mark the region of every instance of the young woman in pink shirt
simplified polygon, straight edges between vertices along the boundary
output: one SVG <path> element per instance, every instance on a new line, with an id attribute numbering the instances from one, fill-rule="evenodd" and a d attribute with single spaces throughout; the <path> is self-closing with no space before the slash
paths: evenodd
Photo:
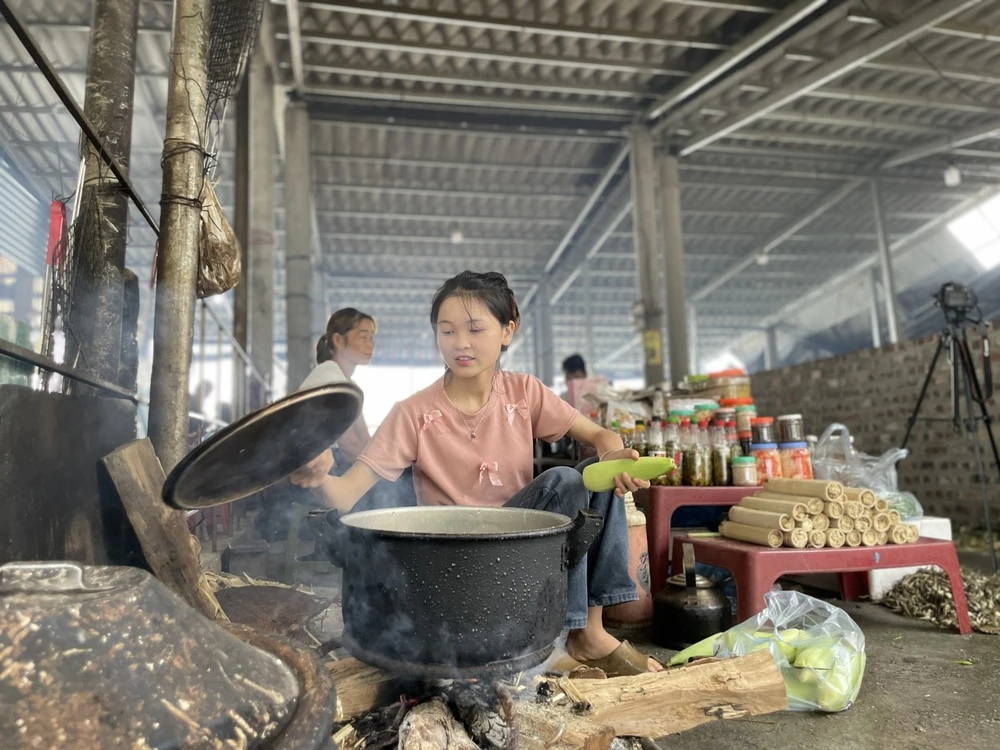
<path id="1" fill-rule="evenodd" d="M 610 674 L 634 674 L 663 667 L 603 630 L 602 607 L 638 599 L 628 572 L 628 531 L 624 505 L 617 497 L 650 485 L 625 473 L 616 478 L 614 492 L 592 493 L 585 490 L 580 470 L 565 467 L 553 468 L 533 479 L 533 440 L 553 442 L 565 436 L 593 446 L 602 461 L 638 457 L 637 452 L 624 449 L 620 437 L 588 420 L 533 376 L 501 370 L 498 363 L 518 328 L 520 317 L 516 300 L 502 274 L 464 272 L 444 283 L 433 300 L 430 319 L 448 370 L 434 385 L 395 405 L 356 462 L 340 477 L 327 475 L 334 461 L 328 452 L 291 476 L 294 483 L 312 488 L 322 503 L 345 513 L 381 478 L 394 481 L 411 465 L 418 504 L 523 507 L 557 512 L 572 517 L 586 507 L 603 515 L 604 529 L 584 560 L 569 571 L 566 650 L 579 663 L 598 666 Z"/>

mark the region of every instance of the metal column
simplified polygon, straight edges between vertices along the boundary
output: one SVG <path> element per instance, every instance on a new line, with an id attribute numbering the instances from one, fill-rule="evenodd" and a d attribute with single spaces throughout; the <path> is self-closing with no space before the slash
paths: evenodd
<path id="1" fill-rule="evenodd" d="M 687 329 L 689 352 L 689 362 L 693 372 L 700 372 L 700 356 L 698 338 L 697 315 L 696 306 L 692 303 L 687 303 Z"/>
<path id="2" fill-rule="evenodd" d="M 655 168 L 652 138 L 648 127 L 632 126 L 627 130 L 631 143 L 630 166 L 630 178 L 633 201 L 633 229 L 638 295 L 635 322 L 642 336 L 645 384 L 649 386 L 660 384 L 663 380 L 663 349 L 662 314 L 658 284 L 659 276 L 656 260 L 657 249 L 655 199 Z"/>
<path id="3" fill-rule="evenodd" d="M 201 224 L 201 193 L 205 179 L 204 156 L 206 127 L 210 0 L 175 0 L 164 148 L 161 208 L 161 231 L 157 261 L 154 331 L 154 350 L 150 394 L 149 435 L 165 471 L 169 473 L 187 451 L 189 388 Z"/>
<path id="4" fill-rule="evenodd" d="M 890 247 L 884 213 L 878 181 L 873 179 L 871 185 L 879 257 L 882 279 L 883 293 L 887 323 L 889 343 L 896 344 L 899 340 L 899 321 L 898 302 L 895 282 L 890 253 Z"/>
<path id="5" fill-rule="evenodd" d="M 662 216 L 666 297 L 666 319 L 669 351 L 670 379 L 672 383 L 679 383 L 691 372 L 687 338 L 684 255 L 679 168 L 676 156 L 665 152 L 658 155 L 658 161 L 663 212 Z"/>
<path id="6" fill-rule="evenodd" d="M 123 311 L 125 307 L 125 266 L 128 231 L 129 197 L 92 144 L 84 138 L 82 150 L 85 171 L 74 238 L 75 274 L 73 295 L 67 322 L 67 360 L 81 370 L 113 383 L 119 383 L 123 341 Z M 112 155 L 127 174 L 131 147 L 139 0 L 96 0 L 90 42 L 90 59 L 86 86 L 84 112 Z M 125 377 L 134 383 L 136 374 L 131 365 Z M 133 334 L 137 322 L 133 317 L 126 326 Z"/>
<path id="7" fill-rule="evenodd" d="M 764 352 L 765 369 L 769 371 L 778 367 L 779 363 L 777 337 L 777 328 L 771 327 L 766 330 L 766 344 Z"/>
<path id="8" fill-rule="evenodd" d="M 273 110 L 274 98 L 271 74 L 259 45 L 252 58 L 249 70 L 250 98 L 250 199 L 249 274 L 250 285 L 249 322 L 250 357 L 254 366 L 268 384 L 272 384 L 274 331 L 275 245 L 274 195 L 275 173 L 275 135 Z M 258 408 L 266 397 L 263 392 L 250 399 L 250 409 Z M 290 388 L 299 385 L 290 383 Z"/>
<path id="9" fill-rule="evenodd" d="M 551 387 L 554 383 L 554 352 L 549 284 L 547 276 L 543 274 L 539 280 L 538 289 L 534 299 L 535 347 L 535 363 L 536 375 L 547 385 Z"/>
<path id="10" fill-rule="evenodd" d="M 869 302 L 870 319 L 873 348 L 878 348 L 882 346 L 881 333 L 881 327 L 878 309 L 877 278 L 875 269 L 871 269 L 868 280 Z"/>
<path id="11" fill-rule="evenodd" d="M 286 107 L 285 124 L 285 220 L 286 320 L 288 378 L 288 391 L 297 388 L 308 374 L 313 359 L 312 340 L 311 280 L 312 276 L 311 237 L 311 222 L 312 218 L 310 165 L 309 114 L 305 102 L 289 101 Z"/>
<path id="12" fill-rule="evenodd" d="M 585 308 L 585 317 L 584 321 L 585 331 L 585 356 L 589 375 L 596 374 L 596 356 L 594 348 L 593 327 L 593 318 L 591 304 L 591 275 L 590 262 L 586 261 L 583 266 L 582 271 L 582 276 L 584 292 Z"/>
<path id="13" fill-rule="evenodd" d="M 242 276 L 234 291 L 233 312 L 233 334 L 237 344 L 246 352 L 248 345 L 248 317 L 250 282 L 249 244 L 250 204 L 250 91 L 249 72 L 245 72 L 236 102 L 235 119 L 235 145 L 234 230 L 240 245 Z M 246 364 L 232 348 L 233 378 L 232 419 L 237 419 L 247 412 L 248 377 Z"/>

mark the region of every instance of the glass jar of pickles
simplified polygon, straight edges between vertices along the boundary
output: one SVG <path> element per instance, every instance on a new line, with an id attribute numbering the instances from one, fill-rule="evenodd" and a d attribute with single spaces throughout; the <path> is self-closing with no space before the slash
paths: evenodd
<path id="1" fill-rule="evenodd" d="M 740 456 L 732 459 L 732 478 L 734 486 L 747 487 L 758 487 L 757 466 L 756 459 L 751 456 Z"/>
<path id="2" fill-rule="evenodd" d="M 811 454 L 808 445 L 805 441 L 778 444 L 779 449 L 782 477 L 796 479 L 814 479 L 811 459 Z"/>
<path id="3" fill-rule="evenodd" d="M 751 453 L 756 463 L 758 485 L 762 485 L 770 478 L 782 478 L 781 456 L 776 443 L 756 443 L 751 446 Z"/>

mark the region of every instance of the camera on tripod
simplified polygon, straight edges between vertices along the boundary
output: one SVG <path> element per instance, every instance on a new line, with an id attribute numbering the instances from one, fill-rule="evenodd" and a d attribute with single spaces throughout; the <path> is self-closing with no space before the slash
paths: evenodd
<path id="1" fill-rule="evenodd" d="M 978 322 L 978 315 L 974 318 L 969 314 L 979 309 L 977 296 L 973 290 L 955 282 L 949 282 L 944 284 L 934 297 L 936 303 L 942 310 L 948 322 L 954 325 L 959 325 L 967 321 Z"/>

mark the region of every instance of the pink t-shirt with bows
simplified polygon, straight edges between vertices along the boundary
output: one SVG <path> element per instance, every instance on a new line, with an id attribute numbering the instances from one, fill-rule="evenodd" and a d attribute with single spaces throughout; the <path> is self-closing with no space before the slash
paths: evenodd
<path id="1" fill-rule="evenodd" d="M 536 378 L 528 374 L 498 371 L 491 398 L 479 412 L 463 416 L 444 391 L 444 378 L 394 406 L 358 459 L 383 478 L 394 482 L 407 467 L 414 466 L 414 483 L 418 501 L 422 505 L 500 506 L 532 480 L 533 474 L 534 438 L 554 442 L 564 436 L 579 413 Z"/>

